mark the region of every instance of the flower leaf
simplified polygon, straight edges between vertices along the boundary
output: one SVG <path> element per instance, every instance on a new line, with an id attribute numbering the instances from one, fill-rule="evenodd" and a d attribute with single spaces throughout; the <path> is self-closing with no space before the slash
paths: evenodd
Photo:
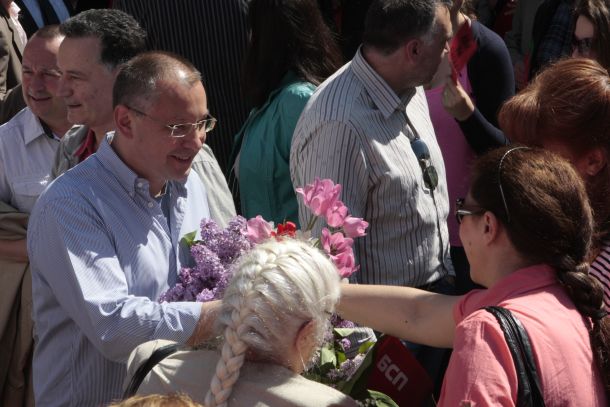
<path id="1" fill-rule="evenodd" d="M 337 364 L 337 358 L 334 349 L 327 347 L 323 347 L 320 351 L 320 365 L 324 366 L 324 365 L 328 363 L 333 365 L 334 366 L 338 365 Z"/>
<path id="2" fill-rule="evenodd" d="M 184 235 L 180 242 L 188 247 L 191 247 L 195 242 L 196 244 L 195 239 L 197 233 L 198 232 L 194 231 Z"/>
<path id="3" fill-rule="evenodd" d="M 334 332 L 336 333 L 341 337 L 347 337 L 353 334 L 355 330 L 354 328 L 333 328 Z"/>

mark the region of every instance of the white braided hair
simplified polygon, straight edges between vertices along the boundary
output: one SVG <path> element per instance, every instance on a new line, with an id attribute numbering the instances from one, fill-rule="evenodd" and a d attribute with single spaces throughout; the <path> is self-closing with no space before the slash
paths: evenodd
<path id="1" fill-rule="evenodd" d="M 291 346 L 302 324 L 312 321 L 319 339 L 323 336 L 330 316 L 340 296 L 339 276 L 334 265 L 326 255 L 304 242 L 292 239 L 277 241 L 273 239 L 257 246 L 241 258 L 235 269 L 234 275 L 224 295 L 219 321 L 225 329 L 221 354 L 205 400 L 205 407 L 226 406 L 234 385 L 238 378 L 246 352 L 261 361 L 283 364 L 281 356 L 291 351 Z"/>

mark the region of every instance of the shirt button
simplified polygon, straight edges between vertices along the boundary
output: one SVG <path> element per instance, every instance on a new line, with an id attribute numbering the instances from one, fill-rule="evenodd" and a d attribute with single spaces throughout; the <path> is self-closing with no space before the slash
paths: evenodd
<path id="1" fill-rule="evenodd" d="M 140 182 L 138 182 L 137 185 L 138 188 L 140 188 L 144 185 Z"/>
<path id="2" fill-rule="evenodd" d="M 152 208 L 154 206 L 153 202 L 148 202 L 147 206 L 150 208 Z"/>

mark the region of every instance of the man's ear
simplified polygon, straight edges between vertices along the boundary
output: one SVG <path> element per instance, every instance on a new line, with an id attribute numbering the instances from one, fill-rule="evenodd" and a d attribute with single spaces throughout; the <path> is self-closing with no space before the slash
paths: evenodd
<path id="1" fill-rule="evenodd" d="M 128 138 L 132 138 L 133 136 L 132 127 L 133 121 L 131 120 L 130 109 L 123 105 L 120 104 L 115 107 L 113 114 L 114 114 L 114 120 L 116 129 L 123 137 Z"/>
<path id="2" fill-rule="evenodd" d="M 406 42 L 403 46 L 404 54 L 407 61 L 412 64 L 417 64 L 422 55 L 422 50 L 423 42 L 418 38 L 416 39 L 412 39 Z"/>

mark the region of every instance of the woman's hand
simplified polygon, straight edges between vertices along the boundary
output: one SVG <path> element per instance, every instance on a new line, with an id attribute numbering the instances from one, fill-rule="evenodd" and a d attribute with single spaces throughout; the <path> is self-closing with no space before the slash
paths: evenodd
<path id="1" fill-rule="evenodd" d="M 471 99 L 459 82 L 456 85 L 452 80 L 448 80 L 443 91 L 442 98 L 442 103 L 445 109 L 448 113 L 459 121 L 464 121 L 470 117 L 474 111 L 475 107 Z"/>

